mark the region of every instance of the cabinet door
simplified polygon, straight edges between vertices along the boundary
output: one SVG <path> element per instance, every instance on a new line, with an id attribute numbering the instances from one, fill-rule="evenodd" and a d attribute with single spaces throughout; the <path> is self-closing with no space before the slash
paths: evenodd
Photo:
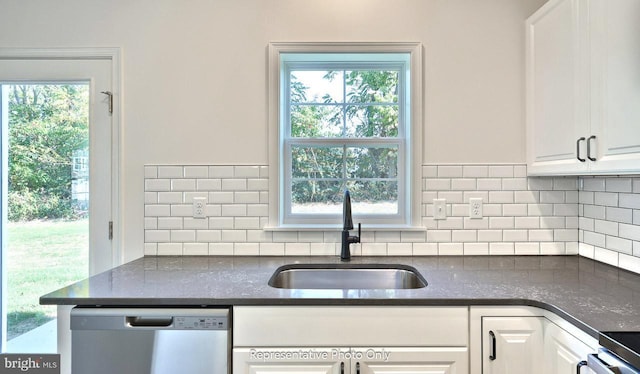
<path id="1" fill-rule="evenodd" d="M 550 374 L 572 374 L 576 373 L 577 364 L 586 358 L 589 353 L 594 353 L 593 349 L 563 329 L 550 322 L 546 327 L 546 331 L 544 340 L 545 358 L 544 362 L 545 368 L 544 372 Z M 583 368 L 581 373 L 588 373 L 587 368 Z"/>
<path id="2" fill-rule="evenodd" d="M 586 139 L 578 142 L 580 138 L 589 136 L 589 125 L 585 107 L 587 98 L 585 90 L 587 72 L 581 56 L 582 52 L 580 34 L 581 22 L 579 6 L 584 3 L 577 0 L 551 0 L 526 21 L 526 90 L 527 160 L 529 174 L 537 175 L 554 174 L 576 174 L 588 170 L 586 159 Z M 580 146 L 580 156 L 576 149 Z M 586 161 L 579 161 L 578 156 Z"/>
<path id="3" fill-rule="evenodd" d="M 482 365 L 484 374 L 528 374 L 541 373 L 543 360 L 543 337 L 544 317 L 482 317 Z"/>
<path id="4" fill-rule="evenodd" d="M 597 161 L 591 163 L 591 170 L 598 173 L 638 173 L 640 169 L 640 0 L 590 0 L 591 67 L 592 101 L 591 110 L 592 134 L 597 136 L 592 142 L 592 148 L 597 151 Z"/>
<path id="5" fill-rule="evenodd" d="M 337 357 L 339 352 L 346 350 L 307 348 L 233 348 L 233 374 L 271 374 L 294 373 L 325 374 L 344 374 L 346 367 L 348 370 L 349 362 L 340 361 Z"/>
<path id="6" fill-rule="evenodd" d="M 364 358 L 360 359 L 355 358 L 351 360 L 351 373 L 362 374 L 464 374 L 468 373 L 468 352 L 466 347 L 436 347 L 432 348 L 383 348 L 360 349 L 364 354 Z"/>

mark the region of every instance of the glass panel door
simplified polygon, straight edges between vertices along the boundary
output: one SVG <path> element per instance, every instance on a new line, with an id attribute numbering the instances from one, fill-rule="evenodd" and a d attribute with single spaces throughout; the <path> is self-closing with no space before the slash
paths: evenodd
<path id="1" fill-rule="evenodd" d="M 111 124 L 106 97 L 100 91 L 110 91 L 110 61 L 18 60 L 0 60 L 0 90 L 2 94 L 1 113 L 3 149 L 2 169 L 3 173 L 2 277 L 2 352 L 45 353 L 56 352 L 56 307 L 39 305 L 40 296 L 111 267 L 112 252 L 108 231 L 111 207 Z"/>

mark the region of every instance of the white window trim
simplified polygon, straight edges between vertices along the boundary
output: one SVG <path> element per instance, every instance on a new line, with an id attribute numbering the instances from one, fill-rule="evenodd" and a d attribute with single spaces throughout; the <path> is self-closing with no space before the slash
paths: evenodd
<path id="1" fill-rule="evenodd" d="M 334 224 L 284 224 L 282 219 L 280 182 L 282 177 L 280 158 L 281 137 L 280 130 L 280 104 L 283 99 L 280 87 L 281 53 L 409 53 L 411 69 L 410 88 L 411 111 L 409 127 L 410 141 L 407 145 L 411 148 L 407 155 L 406 166 L 412 177 L 407 183 L 409 197 L 406 201 L 406 215 L 409 221 L 405 224 L 367 224 L 364 228 L 402 230 L 425 229 L 421 227 L 421 218 L 422 204 L 421 200 L 422 138 L 423 119 L 422 74 L 422 44 L 413 42 L 354 42 L 275 42 L 268 45 L 268 101 L 269 167 L 270 172 L 269 185 L 269 223 L 264 229 L 269 230 L 318 230 L 341 227 L 341 221 Z"/>

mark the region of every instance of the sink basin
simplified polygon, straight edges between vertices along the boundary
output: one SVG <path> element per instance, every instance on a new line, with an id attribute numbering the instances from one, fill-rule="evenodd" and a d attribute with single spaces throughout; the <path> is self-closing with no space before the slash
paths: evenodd
<path id="1" fill-rule="evenodd" d="M 427 282 L 421 274 L 413 267 L 404 265 L 358 264 L 292 264 L 279 267 L 267 283 L 274 288 L 295 289 L 413 289 L 426 287 Z"/>

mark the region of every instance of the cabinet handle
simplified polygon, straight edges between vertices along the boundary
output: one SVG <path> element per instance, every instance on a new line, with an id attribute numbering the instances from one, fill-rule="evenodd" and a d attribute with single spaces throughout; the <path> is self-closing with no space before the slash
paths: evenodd
<path id="1" fill-rule="evenodd" d="M 343 374 L 344 374 L 344 362 L 341 362 L 340 367 L 340 373 Z"/>
<path id="2" fill-rule="evenodd" d="M 496 339 L 495 335 L 493 331 L 489 331 L 489 334 L 491 338 L 491 345 L 490 349 L 491 353 L 489 357 L 490 360 L 495 360 L 497 356 L 496 351 Z"/>
<path id="3" fill-rule="evenodd" d="M 577 364 L 576 371 L 577 374 L 581 374 L 581 369 L 583 366 L 587 366 L 587 361 L 583 361 L 585 360 L 581 361 Z"/>
<path id="4" fill-rule="evenodd" d="M 356 374 L 360 374 L 360 364 L 358 361 L 356 364 Z"/>
<path id="5" fill-rule="evenodd" d="M 584 137 L 582 137 L 578 139 L 576 143 L 576 150 L 577 158 L 580 162 L 584 162 L 587 160 L 585 159 L 580 157 L 580 143 L 581 141 L 585 141 L 587 139 Z"/>
<path id="6" fill-rule="evenodd" d="M 596 161 L 596 158 L 591 156 L 591 141 L 597 138 L 595 137 L 597 136 L 593 135 L 589 137 L 587 141 L 587 149 L 588 159 L 592 161 Z"/>

